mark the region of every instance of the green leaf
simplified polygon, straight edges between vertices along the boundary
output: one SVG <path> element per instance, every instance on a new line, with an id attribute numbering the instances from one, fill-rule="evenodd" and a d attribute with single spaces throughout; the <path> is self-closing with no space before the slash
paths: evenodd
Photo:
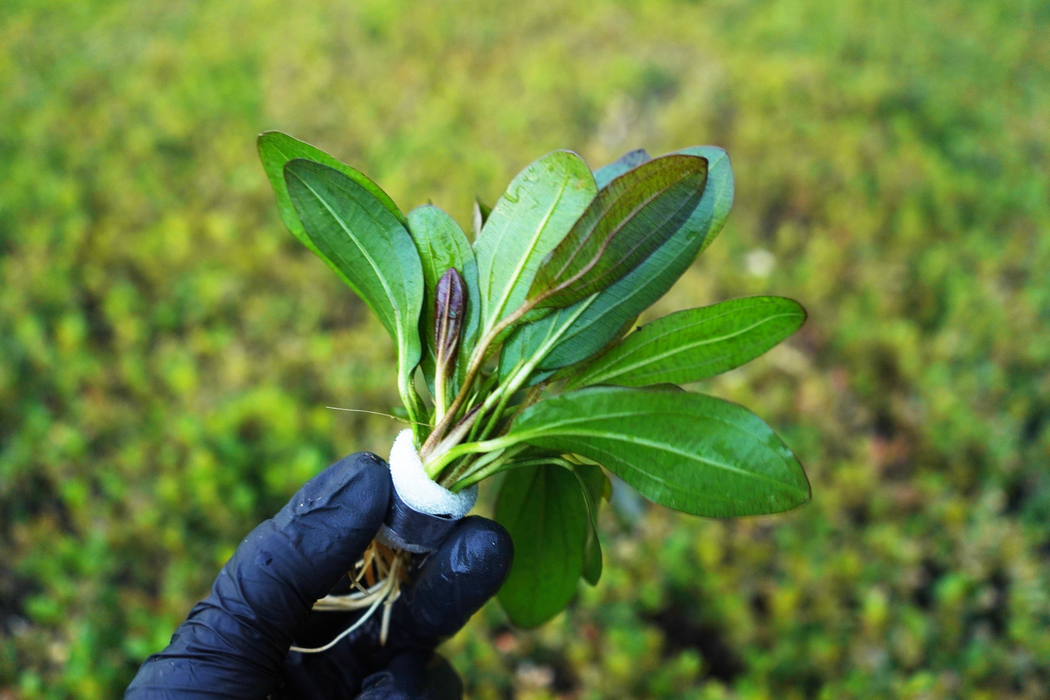
<path id="1" fill-rule="evenodd" d="M 576 464 L 573 469 L 581 485 L 589 516 L 589 525 L 584 550 L 583 579 L 593 586 L 600 580 L 602 569 L 602 555 L 598 533 L 598 513 L 601 500 L 608 498 L 611 491 L 611 483 L 600 466 L 593 464 Z"/>
<path id="2" fill-rule="evenodd" d="M 567 151 L 555 151 L 540 158 L 525 168 L 512 182 L 494 207 L 474 245 L 481 289 L 482 336 L 486 334 L 503 318 L 516 310 L 523 303 L 541 261 L 557 246 L 593 199 L 597 191 L 592 175 L 583 160 L 577 154 Z"/>
<path id="3" fill-rule="evenodd" d="M 800 328 L 806 318 L 806 311 L 795 300 L 779 297 L 749 297 L 670 314 L 638 329 L 599 357 L 568 382 L 568 388 L 597 384 L 615 384 L 625 386 L 642 386 L 661 383 L 679 384 L 700 381 L 740 366 L 766 352 Z"/>
<path id="4" fill-rule="evenodd" d="M 528 294 L 529 300 L 542 300 L 539 306 L 557 308 L 568 306 L 607 287 L 637 266 L 685 225 L 700 200 L 706 182 L 707 160 L 701 157 L 685 155 L 670 155 L 650 161 L 620 176 L 599 193 L 566 236 L 540 265 Z"/>
<path id="5" fill-rule="evenodd" d="M 526 409 L 515 421 L 509 433 L 498 441 L 503 447 L 523 442 L 561 452 L 578 454 L 603 465 L 654 502 L 683 512 L 710 517 L 731 517 L 775 513 L 794 508 L 810 499 L 810 487 L 800 463 L 784 443 L 762 420 L 743 407 L 712 397 L 692 393 L 609 387 L 573 391 L 546 399 Z"/>
<path id="6" fill-rule="evenodd" d="M 455 380 L 456 390 L 461 382 L 469 351 L 473 347 L 480 326 L 480 292 L 478 287 L 477 264 L 468 239 L 458 224 L 444 211 L 434 205 L 424 205 L 411 210 L 408 215 L 408 227 L 417 249 L 421 260 L 425 285 L 425 297 L 420 325 L 421 331 L 426 340 L 427 351 L 422 364 L 427 381 L 433 391 L 435 347 L 434 330 L 436 291 L 438 281 L 449 268 L 456 269 L 466 284 L 466 322 L 460 336 L 460 352 L 458 364 L 460 370 Z"/>
<path id="7" fill-rule="evenodd" d="M 638 149 L 629 152 L 613 162 L 594 171 L 594 177 L 599 190 L 607 186 L 610 182 L 624 173 L 652 159 L 645 149 Z"/>
<path id="8" fill-rule="evenodd" d="M 576 477 L 569 471 L 553 464 L 521 466 L 508 472 L 502 483 L 495 510 L 495 519 L 509 531 L 514 545 L 514 559 L 509 575 L 499 592 L 499 600 L 512 621 L 523 628 L 538 626 L 560 612 L 572 598 L 583 567 L 585 539 L 589 525 L 586 504 Z"/>
<path id="9" fill-rule="evenodd" d="M 395 215 L 368 190 L 352 178 L 336 169 L 304 159 L 294 159 L 285 165 L 285 178 L 290 198 L 306 233 L 324 258 L 337 270 L 379 318 L 397 344 L 399 356 L 399 375 L 402 400 L 414 406 L 411 373 L 420 360 L 421 346 L 418 324 L 424 295 L 423 271 L 419 256 L 408 232 Z"/>
<path id="10" fill-rule="evenodd" d="M 519 328 L 518 333 L 531 326 L 538 326 L 529 332 L 533 344 L 518 350 L 518 354 L 528 357 L 539 348 L 539 339 L 547 337 L 551 327 L 563 326 L 578 310 L 581 305 L 587 306 L 563 333 L 558 343 L 547 355 L 539 366 L 541 370 L 554 370 L 574 364 L 592 356 L 628 329 L 629 322 L 667 292 L 701 252 L 718 234 L 726 221 L 733 201 L 733 174 L 728 156 L 722 149 L 714 147 L 696 147 L 683 150 L 682 153 L 708 158 L 707 183 L 700 201 L 689 220 L 674 236 L 627 275 L 600 292 L 593 302 L 585 299 L 565 309 L 560 309 L 537 321 Z M 515 342 L 513 336 L 507 342 Z"/>
<path id="11" fill-rule="evenodd" d="M 284 176 L 284 167 L 291 160 L 300 158 L 327 165 L 338 170 L 356 182 L 372 194 L 404 224 L 407 220 L 392 200 L 381 188 L 360 172 L 342 163 L 328 154 L 306 143 L 280 132 L 271 131 L 262 133 L 258 138 L 257 145 L 264 169 L 274 191 L 280 215 L 284 223 L 294 236 L 316 254 L 320 253 L 304 230 L 289 196 Z"/>

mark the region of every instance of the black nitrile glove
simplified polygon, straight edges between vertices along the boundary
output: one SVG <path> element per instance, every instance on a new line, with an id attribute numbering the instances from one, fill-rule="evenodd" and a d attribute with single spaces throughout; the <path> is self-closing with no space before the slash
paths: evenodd
<path id="1" fill-rule="evenodd" d="M 240 699 L 403 698 L 460 698 L 463 688 L 450 664 L 432 651 L 441 640 L 453 634 L 498 590 L 509 570 L 513 550 L 509 535 L 500 525 L 479 517 L 464 518 L 442 547 L 423 562 L 393 607 L 387 644 L 379 645 L 381 615 L 377 614 L 327 652 L 316 654 L 289 653 L 290 644 L 311 649 L 326 644 L 362 613 L 312 612 L 312 603 L 328 594 L 349 592 L 347 575 L 377 532 L 387 510 L 392 488 L 387 464 L 375 455 L 358 452 L 333 465 L 307 483 L 276 516 L 253 529 L 220 573 L 208 598 L 196 605 L 164 651 L 149 657 L 126 692 L 125 699 L 236 698 Z"/>

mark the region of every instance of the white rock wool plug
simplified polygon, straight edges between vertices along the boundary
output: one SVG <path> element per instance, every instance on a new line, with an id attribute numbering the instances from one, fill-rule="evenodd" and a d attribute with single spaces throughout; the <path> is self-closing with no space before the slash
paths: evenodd
<path id="1" fill-rule="evenodd" d="M 457 493 L 449 491 L 430 479 L 423 468 L 422 463 L 414 445 L 412 429 L 405 429 L 399 433 L 392 446 L 389 461 L 393 485 L 397 493 L 406 504 L 416 511 L 427 514 L 448 516 L 454 519 L 459 519 L 466 515 L 476 502 L 478 490 L 476 485 Z"/>

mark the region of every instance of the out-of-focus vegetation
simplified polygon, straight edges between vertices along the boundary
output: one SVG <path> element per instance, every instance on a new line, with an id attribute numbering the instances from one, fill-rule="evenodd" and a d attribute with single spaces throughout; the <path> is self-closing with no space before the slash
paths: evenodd
<path id="1" fill-rule="evenodd" d="M 474 194 L 492 203 L 517 169 L 547 150 L 571 147 L 597 166 L 639 145 L 657 153 L 704 141 L 729 149 L 737 177 L 737 203 L 723 234 L 656 309 L 658 313 L 759 292 L 795 296 L 811 313 L 801 334 L 747 367 L 708 383 L 705 389 L 751 406 L 782 433 L 808 467 L 815 500 L 789 515 L 731 522 L 694 519 L 620 498 L 602 522 L 608 560 L 602 582 L 551 624 L 530 633 L 512 631 L 492 604 L 446 647 L 474 697 L 859 698 L 1045 698 L 1050 677 L 1050 11 L 1046 0 L 887 2 L 801 0 L 498 2 L 75 2 L 0 1 L 0 698 L 116 697 L 146 655 L 162 646 L 248 529 L 277 509 L 302 481 L 342 454 L 362 449 L 384 453 L 399 426 L 384 419 L 327 410 L 326 405 L 382 410 L 396 403 L 394 349 L 367 309 L 283 229 L 254 150 L 255 133 L 275 127 L 315 143 L 374 177 L 405 210 L 430 198 L 466 224 Z"/>

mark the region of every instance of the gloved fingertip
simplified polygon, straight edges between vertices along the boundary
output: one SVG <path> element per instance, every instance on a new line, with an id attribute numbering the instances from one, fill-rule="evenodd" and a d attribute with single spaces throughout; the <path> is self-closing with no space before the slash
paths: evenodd
<path id="1" fill-rule="evenodd" d="M 405 592 L 404 623 L 410 626 L 416 636 L 422 639 L 441 639 L 457 632 L 476 611 L 498 591 L 508 575 L 513 557 L 513 546 L 509 533 L 498 523 L 481 517 L 473 516 L 464 519 L 441 548 L 428 559 L 421 569 L 413 586 Z"/>
<path id="2" fill-rule="evenodd" d="M 495 593 L 502 584 L 509 572 L 513 557 L 513 543 L 510 535 L 504 527 L 495 521 L 472 515 L 464 520 L 441 549 L 441 557 L 447 557 L 451 572 L 458 574 L 469 574 L 475 583 L 479 594 L 490 596 Z"/>
<path id="3" fill-rule="evenodd" d="M 248 537 L 232 561 L 258 551 L 252 565 L 261 569 L 276 583 L 295 584 L 309 603 L 325 595 L 354 564 L 378 532 L 389 505 L 392 488 L 388 465 L 374 454 L 363 452 L 351 455 L 330 466 L 306 483 L 273 519 L 267 528 L 266 522 Z"/>
<path id="4" fill-rule="evenodd" d="M 382 523 L 390 502 L 392 487 L 388 465 L 380 458 L 372 453 L 362 452 L 350 455 L 333 464 L 308 481 L 275 517 L 274 522 L 278 529 L 338 530 L 345 544 L 352 549 L 363 549 L 372 539 Z"/>

